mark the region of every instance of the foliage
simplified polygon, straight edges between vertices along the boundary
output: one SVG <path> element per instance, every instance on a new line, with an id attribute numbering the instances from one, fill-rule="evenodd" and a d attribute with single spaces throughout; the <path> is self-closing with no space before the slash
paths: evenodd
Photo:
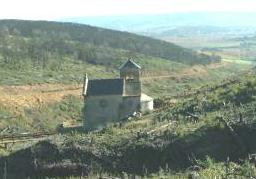
<path id="1" fill-rule="evenodd" d="M 207 86 L 197 90 L 194 95 L 184 100 L 176 105 L 170 109 L 171 113 L 167 113 L 163 114 L 167 117 L 170 116 L 180 116 L 178 115 L 187 116 L 194 117 L 198 116 L 202 116 L 209 112 L 223 111 L 221 109 L 228 109 L 231 107 L 235 106 L 242 109 L 244 105 L 254 105 L 253 101 L 255 100 L 256 90 L 256 82 L 253 75 L 251 76 L 246 76 L 238 78 L 234 80 L 229 79 L 229 80 L 224 81 L 219 84 L 215 86 Z M 161 100 L 159 105 L 165 106 L 164 100 Z"/>
<path id="2" fill-rule="evenodd" d="M 15 46 L 17 48 L 10 48 L 7 46 L 3 46 L 3 52 L 9 52 L 11 51 L 13 55 L 18 54 L 32 57 L 40 63 L 45 63 L 48 56 L 59 54 L 60 56 L 77 55 L 78 59 L 87 61 L 98 64 L 101 63 L 107 64 L 112 62 L 108 58 L 114 59 L 116 57 L 112 54 L 101 50 L 114 49 L 123 49 L 131 52 L 144 54 L 145 55 L 167 59 L 188 64 L 202 63 L 207 64 L 214 60 L 218 60 L 218 57 L 213 59 L 206 55 L 200 54 L 187 49 L 182 48 L 173 44 L 143 36 L 136 35 L 129 33 L 103 29 L 79 24 L 68 23 L 46 22 L 41 21 L 39 22 L 13 20 L 1 20 L 0 25 L 1 36 L 4 40 L 5 36 L 18 37 L 18 41 L 16 41 Z M 4 43 L 8 43 L 14 39 L 5 39 Z M 19 47 L 24 48 L 24 51 L 19 51 Z M 22 43 L 16 43 L 20 41 Z"/>

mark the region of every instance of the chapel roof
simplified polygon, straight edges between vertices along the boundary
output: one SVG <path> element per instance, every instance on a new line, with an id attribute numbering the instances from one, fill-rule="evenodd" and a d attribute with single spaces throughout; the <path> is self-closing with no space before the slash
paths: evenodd
<path id="1" fill-rule="evenodd" d="M 95 79 L 93 80 L 89 80 L 88 83 L 87 93 L 86 94 L 90 96 L 103 95 L 122 95 L 123 93 L 124 80 L 122 79 Z"/>

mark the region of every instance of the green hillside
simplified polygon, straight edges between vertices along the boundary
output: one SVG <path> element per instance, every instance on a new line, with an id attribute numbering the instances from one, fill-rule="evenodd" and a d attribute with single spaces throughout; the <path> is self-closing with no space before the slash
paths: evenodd
<path id="1" fill-rule="evenodd" d="M 68 55 L 74 53 L 74 47 L 75 49 L 77 44 L 82 49 L 84 44 L 89 44 L 93 46 L 107 47 L 117 49 L 121 49 L 139 53 L 150 56 L 162 58 L 187 64 L 192 64 L 201 63 L 205 64 L 210 63 L 212 59 L 208 56 L 195 53 L 189 49 L 185 49 L 173 44 L 143 36 L 141 36 L 129 33 L 110 30 L 78 24 L 68 23 L 46 22 L 21 21 L 15 20 L 1 20 L 0 25 L 2 33 L 8 29 L 10 34 L 20 36 L 26 38 L 32 38 L 35 40 L 39 38 L 42 42 L 40 44 L 36 43 L 33 45 L 38 45 L 45 50 L 52 53 L 58 50 L 63 55 Z M 97 50 L 92 47 L 90 56 L 96 58 L 96 59 L 89 59 L 97 63 L 97 53 L 92 50 Z M 76 42 L 75 44 L 70 42 Z"/>
<path id="2" fill-rule="evenodd" d="M 0 159 L 0 173 L 4 175 L 4 170 L 8 171 L 9 176 L 15 178 L 17 174 L 21 177 L 51 177 L 88 176 L 97 178 L 97 176 L 117 176 L 123 178 L 141 177 L 148 178 L 188 178 L 195 175 L 201 178 L 248 178 L 256 176 L 255 160 L 252 155 L 256 152 L 254 139 L 256 135 L 255 128 L 255 102 L 256 88 L 255 73 L 251 72 L 234 78 L 228 79 L 214 85 L 207 85 L 191 91 L 189 95 L 176 97 L 180 100 L 174 105 L 169 98 L 162 98 L 156 101 L 156 111 L 152 114 L 111 125 L 102 130 L 89 133 L 65 130 L 60 134 L 54 136 L 47 141 L 40 142 L 27 148 L 21 145 L 16 144 L 16 149 L 22 149 Z M 6 161 L 8 165 L 5 167 Z"/>
<path id="3" fill-rule="evenodd" d="M 170 43 L 150 38 L 129 33 L 110 30 L 78 24 L 70 23 L 64 23 L 41 21 L 2 20 L 0 22 L 0 69 L 1 77 L 6 77 L 0 79 L 0 83 L 5 84 L 14 84 L 40 82 L 50 82 L 43 79 L 52 79 L 53 82 L 69 82 L 78 77 L 86 71 L 96 77 L 100 76 L 97 71 L 102 71 L 110 76 L 116 73 L 113 69 L 117 69 L 128 57 L 135 57 L 141 65 L 149 70 L 161 71 L 164 70 L 168 71 L 174 66 L 177 68 L 188 65 L 197 64 L 207 64 L 218 61 L 218 57 L 212 57 L 194 52 L 188 49 L 183 48 Z M 93 73 L 91 69 L 92 65 L 98 69 Z M 15 70 L 15 74 L 11 73 Z"/>
<path id="4" fill-rule="evenodd" d="M 202 55 L 187 49 L 165 42 L 127 33 L 108 30 L 78 24 L 66 23 L 7 20 L 0 22 L 0 135 L 2 142 L 7 140 L 6 134 L 12 142 L 7 145 L 2 144 L 0 150 L 0 178 L 70 178 L 138 178 L 179 178 L 183 179 L 220 178 L 256 178 L 255 156 L 256 146 L 254 139 L 256 135 L 255 101 L 256 91 L 255 69 L 251 69 L 253 63 L 232 63 L 226 60 L 219 63 L 210 63 L 218 61 L 219 57 Z M 84 103 L 81 94 L 81 84 L 84 73 L 88 73 L 90 78 L 100 78 L 118 76 L 117 68 L 129 57 L 133 57 L 142 67 L 142 79 L 143 91 L 154 97 L 155 112 L 111 124 L 103 129 L 86 133 L 81 127 Z M 16 134 L 29 135 L 37 133 L 51 132 L 53 134 L 43 140 L 35 139 L 14 143 Z"/>

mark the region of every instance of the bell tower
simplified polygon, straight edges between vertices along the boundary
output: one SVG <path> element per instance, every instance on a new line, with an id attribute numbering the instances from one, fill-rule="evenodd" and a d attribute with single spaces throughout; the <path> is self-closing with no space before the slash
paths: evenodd
<path id="1" fill-rule="evenodd" d="M 124 96 L 140 96 L 141 94 L 141 83 L 140 79 L 141 71 L 141 67 L 137 64 L 131 59 L 130 58 L 127 62 L 120 67 L 120 78 L 123 78 L 124 80 Z"/>

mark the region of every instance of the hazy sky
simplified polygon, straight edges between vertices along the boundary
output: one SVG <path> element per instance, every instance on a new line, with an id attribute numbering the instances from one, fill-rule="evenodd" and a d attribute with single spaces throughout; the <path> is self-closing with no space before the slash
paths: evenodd
<path id="1" fill-rule="evenodd" d="M 139 14 L 150 14 L 171 13 L 175 12 L 214 11 L 249 12 L 256 12 L 256 0 L 1 0 L 0 5 L 0 19 L 26 19 L 37 20 L 41 19 L 48 20 L 54 20 L 63 18 L 85 16 L 114 15 Z"/>

